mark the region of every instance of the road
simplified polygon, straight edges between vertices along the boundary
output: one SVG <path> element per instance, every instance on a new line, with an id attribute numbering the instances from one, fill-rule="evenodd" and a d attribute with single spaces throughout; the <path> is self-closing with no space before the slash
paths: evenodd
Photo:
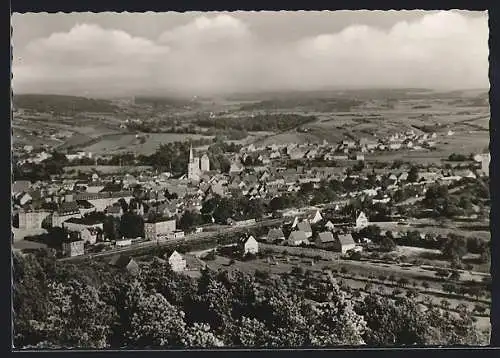
<path id="1" fill-rule="evenodd" d="M 252 225 L 237 227 L 236 226 L 219 229 L 215 231 L 209 231 L 187 235 L 183 238 L 175 239 L 171 239 L 163 241 L 148 241 L 136 243 L 126 247 L 120 248 L 116 248 L 98 253 L 86 253 L 88 254 L 78 256 L 61 258 L 59 261 L 73 261 L 82 260 L 88 258 L 94 258 L 115 255 L 121 253 L 131 253 L 135 251 L 153 247 L 166 247 L 180 243 L 184 243 L 196 241 L 201 241 L 205 239 L 216 237 L 216 236 L 233 232 L 238 232 L 257 227 L 265 227 L 283 223 L 287 218 L 280 218 L 278 219 L 274 219 L 264 220 Z"/>

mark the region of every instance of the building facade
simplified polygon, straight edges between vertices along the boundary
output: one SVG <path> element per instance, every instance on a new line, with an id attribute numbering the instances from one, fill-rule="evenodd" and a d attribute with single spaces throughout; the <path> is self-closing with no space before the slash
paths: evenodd
<path id="1" fill-rule="evenodd" d="M 186 260 L 185 260 L 183 256 L 176 251 L 175 251 L 168 257 L 168 262 L 173 272 L 181 272 L 185 270 L 187 266 Z"/>
<path id="2" fill-rule="evenodd" d="M 74 240 L 76 241 L 67 242 L 63 242 L 62 246 L 63 254 L 66 256 L 72 257 L 77 256 L 84 255 L 84 241 L 82 240 Z"/>
<path id="3" fill-rule="evenodd" d="M 148 240 L 167 239 L 168 235 L 176 231 L 176 220 L 165 220 L 167 221 L 151 222 L 146 222 L 144 227 L 145 231 L 145 238 Z"/>
<path id="4" fill-rule="evenodd" d="M 29 211 L 19 210 L 19 229 L 35 229 L 42 228 L 42 224 L 45 219 L 51 215 L 49 211 L 41 211 L 37 210 L 33 211 Z"/>

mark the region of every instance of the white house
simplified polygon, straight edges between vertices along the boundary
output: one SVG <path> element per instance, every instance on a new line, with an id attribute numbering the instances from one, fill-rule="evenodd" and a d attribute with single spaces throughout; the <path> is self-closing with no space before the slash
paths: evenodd
<path id="1" fill-rule="evenodd" d="M 360 229 L 366 227 L 367 227 L 369 222 L 367 217 L 364 212 L 360 212 L 360 213 L 356 219 L 356 228 Z"/>
<path id="2" fill-rule="evenodd" d="M 181 272 L 185 270 L 187 266 L 185 258 L 179 253 L 175 251 L 168 257 L 168 262 L 173 272 Z"/>
<path id="3" fill-rule="evenodd" d="M 330 221 L 329 221 L 325 224 L 325 228 L 327 228 L 329 230 L 333 230 L 335 228 L 334 224 Z"/>
<path id="4" fill-rule="evenodd" d="M 310 222 L 308 223 L 314 224 L 320 222 L 323 218 L 319 210 L 316 210 L 313 214 L 309 215 L 307 219 Z"/>
<path id="5" fill-rule="evenodd" d="M 308 239 L 306 235 L 303 231 L 292 231 L 289 236 L 288 240 L 288 244 L 291 246 L 298 246 L 304 243 L 307 244 L 309 243 Z"/>
<path id="6" fill-rule="evenodd" d="M 243 255 L 249 254 L 257 254 L 258 252 L 258 243 L 253 236 L 249 236 L 248 238 L 242 238 L 240 241 L 240 248 Z"/>

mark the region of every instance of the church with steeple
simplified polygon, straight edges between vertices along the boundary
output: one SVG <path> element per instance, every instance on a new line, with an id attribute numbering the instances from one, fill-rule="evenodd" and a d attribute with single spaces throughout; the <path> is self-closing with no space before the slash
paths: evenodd
<path id="1" fill-rule="evenodd" d="M 197 155 L 195 158 L 193 151 L 192 145 L 191 145 L 189 154 L 188 171 L 188 179 L 198 181 L 202 173 L 210 170 L 210 166 L 209 159 L 206 153 L 200 159 Z"/>

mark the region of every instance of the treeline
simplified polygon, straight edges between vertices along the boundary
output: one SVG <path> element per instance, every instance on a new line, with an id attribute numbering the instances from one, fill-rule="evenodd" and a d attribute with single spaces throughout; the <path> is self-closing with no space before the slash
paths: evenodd
<path id="1" fill-rule="evenodd" d="M 206 119 L 199 119 L 194 122 L 198 126 L 207 128 L 224 129 L 224 130 L 233 129 L 241 131 L 281 131 L 290 129 L 316 120 L 316 117 L 312 116 L 305 116 L 293 114 L 261 114 L 251 117 L 226 118 Z"/>
<path id="2" fill-rule="evenodd" d="M 116 111 L 117 107 L 107 100 L 94 99 L 74 96 L 54 95 L 32 94 L 25 94 L 21 95 L 15 95 L 13 98 L 13 103 L 15 108 L 21 108 L 25 110 L 48 113 L 67 114 L 75 114 L 83 112 L 106 113 L 112 113 Z"/>
<path id="3" fill-rule="evenodd" d="M 150 105 L 156 108 L 162 108 L 167 107 L 174 108 L 197 107 L 201 106 L 198 101 L 179 98 L 167 97 L 145 97 L 142 96 L 133 98 L 136 105 Z"/>
<path id="4" fill-rule="evenodd" d="M 460 315 L 452 315 L 437 308 L 421 311 L 412 297 L 385 299 L 370 293 L 356 303 L 345 294 L 334 280 L 311 281 L 301 274 L 289 275 L 287 281 L 263 275 L 253 276 L 236 271 L 229 273 L 204 269 L 199 280 L 172 272 L 167 262 L 155 258 L 151 264 L 142 264 L 139 274 L 135 277 L 111 268 L 106 263 L 92 262 L 79 266 L 58 262 L 49 257 L 23 256 L 15 254 L 13 261 L 14 346 L 18 348 L 95 348 L 146 348 L 273 347 L 323 347 L 345 345 L 366 345 L 374 346 L 426 344 L 477 344 L 481 342 L 470 311 L 463 309 Z M 313 301 L 286 283 L 291 281 L 305 287 L 307 282 L 314 282 L 315 293 Z"/>
<path id="5" fill-rule="evenodd" d="M 348 112 L 358 105 L 362 104 L 362 101 L 348 98 L 286 98 L 284 99 L 275 99 L 260 101 L 260 102 L 242 105 L 239 109 L 244 111 L 259 110 L 288 109 L 292 110 L 299 108 L 309 108 L 312 110 L 319 112 Z"/>

